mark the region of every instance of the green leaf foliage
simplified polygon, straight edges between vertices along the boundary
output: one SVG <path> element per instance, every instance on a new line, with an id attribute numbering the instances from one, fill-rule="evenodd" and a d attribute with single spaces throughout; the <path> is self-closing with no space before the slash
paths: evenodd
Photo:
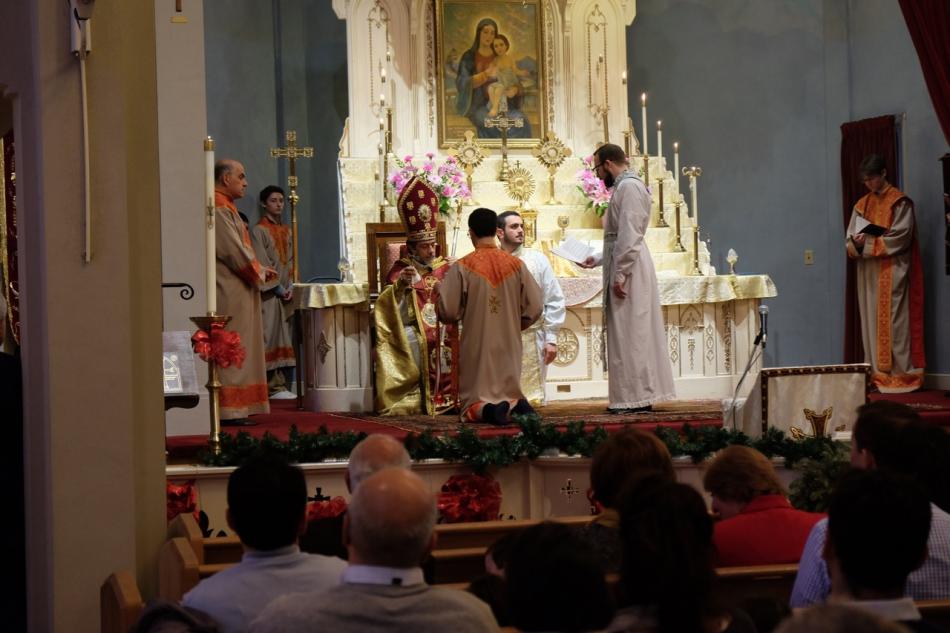
<path id="1" fill-rule="evenodd" d="M 560 426 L 544 422 L 537 414 L 514 417 L 519 434 L 481 438 L 472 427 L 460 425 L 455 433 L 438 436 L 428 430 L 420 434 L 410 433 L 404 442 L 412 460 L 438 459 L 465 465 L 476 472 L 508 466 L 523 458 L 535 459 L 546 452 L 590 457 L 598 445 L 608 437 L 602 426 L 592 426 L 579 419 Z M 687 456 L 695 463 L 700 463 L 722 448 L 735 444 L 751 446 L 769 457 L 783 457 L 788 468 L 794 467 L 799 461 L 803 476 L 792 485 L 792 501 L 795 506 L 805 509 L 821 507 L 839 470 L 841 461 L 847 462 L 847 447 L 826 437 L 793 440 L 779 430 L 769 429 L 759 438 L 753 439 L 741 432 L 717 427 L 684 425 L 681 430 L 657 426 L 655 431 L 674 457 Z M 281 454 L 293 463 L 311 463 L 346 459 L 352 449 L 367 434 L 350 432 L 328 432 L 324 426 L 315 433 L 302 433 L 293 425 L 286 443 L 269 433 L 258 439 L 245 432 L 221 434 L 221 450 L 218 455 L 208 450 L 201 455 L 202 463 L 208 466 L 238 466 L 258 450 Z"/>

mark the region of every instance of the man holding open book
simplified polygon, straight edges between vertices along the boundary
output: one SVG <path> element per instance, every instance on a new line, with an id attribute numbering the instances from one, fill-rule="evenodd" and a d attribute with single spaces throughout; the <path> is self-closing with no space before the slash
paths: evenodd
<path id="1" fill-rule="evenodd" d="M 846 247 L 849 258 L 856 259 L 857 275 L 856 284 L 865 359 L 873 367 L 872 382 L 882 393 L 900 393 L 913 391 L 921 387 L 925 364 L 923 342 L 923 283 L 913 203 L 906 195 L 888 182 L 884 159 L 872 153 L 863 159 L 859 168 L 862 181 L 870 191 L 854 205 L 847 233 Z"/>
<path id="2" fill-rule="evenodd" d="M 643 181 L 630 170 L 623 148 L 612 144 L 604 144 L 594 154 L 594 172 L 612 192 L 604 223 L 604 249 L 602 254 L 588 257 L 581 265 L 587 268 L 602 264 L 604 273 L 603 298 L 606 321 L 606 358 L 608 370 L 609 411 L 613 413 L 637 413 L 651 411 L 653 403 L 673 399 L 675 395 L 671 364 L 669 358 L 654 266 L 645 238 L 651 215 L 651 199 Z"/>

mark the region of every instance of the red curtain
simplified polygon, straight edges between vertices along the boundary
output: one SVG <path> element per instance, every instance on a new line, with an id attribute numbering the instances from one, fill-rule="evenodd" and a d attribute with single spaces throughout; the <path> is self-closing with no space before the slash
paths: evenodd
<path id="1" fill-rule="evenodd" d="M 935 110 L 946 140 L 950 143 L 950 0 L 898 0 L 911 37 L 917 52 L 927 87 Z"/>
<path id="2" fill-rule="evenodd" d="M 846 229 L 849 222 L 853 206 L 867 191 L 860 179 L 859 164 L 866 155 L 874 153 L 883 156 L 887 169 L 888 180 L 892 183 L 898 183 L 897 146 L 895 116 L 890 115 L 845 123 L 841 127 L 842 135 L 841 160 L 843 225 Z M 847 268 L 845 298 L 845 329 L 843 358 L 845 363 L 865 362 L 856 291 L 856 270 L 854 262 L 847 258 L 842 244 L 842 256 L 847 259 Z"/>

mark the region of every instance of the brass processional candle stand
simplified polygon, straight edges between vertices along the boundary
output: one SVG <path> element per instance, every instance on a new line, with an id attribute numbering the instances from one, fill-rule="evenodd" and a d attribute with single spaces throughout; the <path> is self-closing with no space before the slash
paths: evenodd
<path id="1" fill-rule="evenodd" d="M 221 454 L 221 425 L 219 395 L 222 385 L 219 379 L 219 371 L 213 353 L 209 353 L 207 361 L 208 367 L 208 379 L 206 386 L 209 395 L 210 417 L 211 427 L 209 441 L 212 451 L 216 455 Z M 208 337 L 209 346 L 212 346 L 212 334 L 214 329 L 223 329 L 232 317 L 209 312 L 206 316 L 189 317 Z M 213 205 L 210 212 L 214 213 Z"/>
<path id="2" fill-rule="evenodd" d="M 210 417 L 210 429 L 209 443 L 214 454 L 218 455 L 221 451 L 220 433 L 221 429 L 219 394 L 221 387 L 217 364 L 214 357 L 212 346 L 212 338 L 214 329 L 222 329 L 231 320 L 231 316 L 216 314 L 216 277 L 215 218 L 214 141 L 209 135 L 204 141 L 204 149 L 206 162 L 205 201 L 206 227 L 205 226 L 206 251 L 207 312 L 205 316 L 189 317 L 207 337 L 209 348 L 213 352 L 208 355 L 208 381 L 206 385 L 209 395 Z"/>
<path id="3" fill-rule="evenodd" d="M 693 214 L 694 231 L 693 234 L 693 269 L 691 274 L 695 276 L 701 276 L 702 272 L 699 266 L 699 238 L 700 226 L 698 220 L 698 179 L 702 173 L 702 169 L 697 166 L 683 167 L 682 173 L 689 178 L 689 184 L 691 192 L 691 203 Z"/>

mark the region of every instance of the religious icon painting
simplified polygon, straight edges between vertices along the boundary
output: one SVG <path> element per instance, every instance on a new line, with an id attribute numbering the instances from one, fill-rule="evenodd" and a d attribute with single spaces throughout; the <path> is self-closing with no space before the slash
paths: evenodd
<path id="1" fill-rule="evenodd" d="M 500 147 L 503 129 L 507 130 L 508 144 L 512 147 L 533 147 L 547 132 L 550 103 L 546 51 L 548 46 L 544 25 L 542 0 L 437 0 L 436 36 L 438 129 L 440 147 L 448 147 L 462 139 L 466 131 L 474 131 L 481 145 Z"/>

